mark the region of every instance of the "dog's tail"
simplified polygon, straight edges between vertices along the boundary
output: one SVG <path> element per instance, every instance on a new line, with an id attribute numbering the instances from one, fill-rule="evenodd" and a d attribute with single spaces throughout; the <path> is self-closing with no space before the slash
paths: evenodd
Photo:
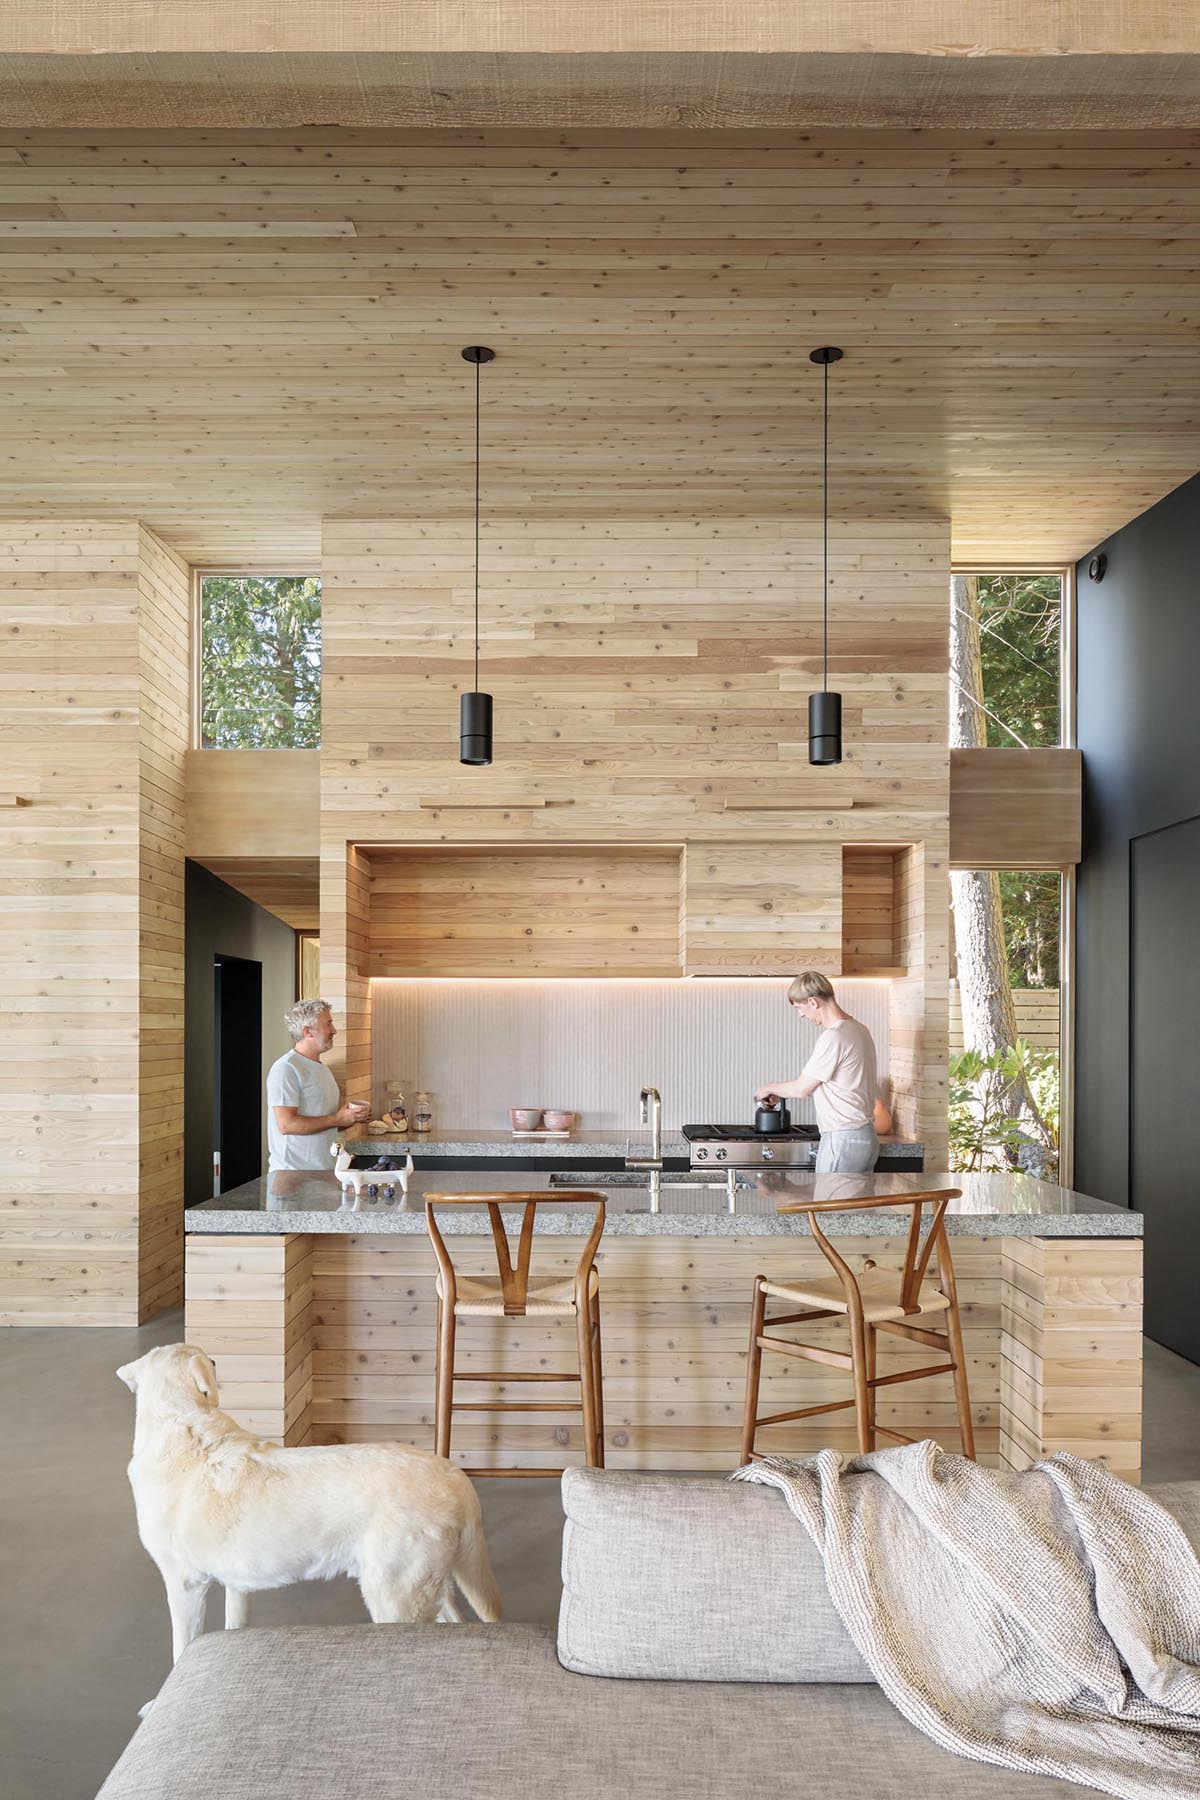
<path id="1" fill-rule="evenodd" d="M 460 1540 L 459 1553 L 453 1571 L 454 1579 L 478 1618 L 485 1622 L 498 1622 L 502 1616 L 502 1602 L 490 1562 L 481 1520 L 477 1512 L 475 1518 L 465 1526 Z"/>

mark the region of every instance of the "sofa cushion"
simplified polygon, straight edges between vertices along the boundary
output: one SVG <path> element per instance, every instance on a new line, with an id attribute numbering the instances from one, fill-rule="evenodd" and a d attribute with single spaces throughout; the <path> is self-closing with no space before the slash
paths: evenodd
<path id="1" fill-rule="evenodd" d="M 861 1682 L 873 1679 L 828 1597 L 821 1556 L 777 1491 L 720 1478 L 575 1469 L 565 1471 L 562 1482 L 565 1515 L 558 1641 L 563 1666 L 580 1674 L 679 1681 Z M 1195 1548 L 1200 1552 L 1200 1481 L 1149 1486 L 1146 1491 L 1176 1517 Z"/>
<path id="2" fill-rule="evenodd" d="M 761 1682 L 863 1682 L 872 1679 L 829 1599 L 820 1555 L 777 1491 L 718 1478 L 571 1469 L 563 1475 L 564 1530 L 558 1644 L 564 1667 L 583 1674 L 670 1680 Z"/>
<path id="3" fill-rule="evenodd" d="M 557 1661 L 552 1633 L 528 1626 L 362 1626 L 211 1632 L 187 1649 L 98 1800 L 513 1800 L 726 1800 L 737 1794 L 799 1793 L 807 1800 L 893 1800 L 896 1795 L 920 1795 L 922 1800 L 1095 1800 L 1083 1787 L 966 1762 L 949 1755 L 913 1730 L 872 1685 L 730 1686 L 596 1680 L 569 1674 Z"/>

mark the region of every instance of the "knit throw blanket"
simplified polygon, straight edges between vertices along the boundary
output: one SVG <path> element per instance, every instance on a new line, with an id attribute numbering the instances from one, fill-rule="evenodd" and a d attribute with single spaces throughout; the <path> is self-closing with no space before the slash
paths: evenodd
<path id="1" fill-rule="evenodd" d="M 910 1722 L 940 1745 L 964 1757 L 1019 1771 L 1055 1776 L 1128 1800 L 1196 1800 L 1200 1793 L 1200 1563 L 1178 1523 L 1152 1499 L 1095 1464 L 1061 1452 L 1023 1473 L 997 1473 L 924 1442 L 846 1460 L 832 1449 L 800 1462 L 772 1457 L 740 1469 L 733 1478 L 777 1487 L 822 1554 L 830 1596 L 856 1646 L 889 1699 Z"/>

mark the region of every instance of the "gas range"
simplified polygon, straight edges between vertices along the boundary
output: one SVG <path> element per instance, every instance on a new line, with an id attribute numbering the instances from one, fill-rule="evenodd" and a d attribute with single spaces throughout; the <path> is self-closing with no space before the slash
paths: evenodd
<path id="1" fill-rule="evenodd" d="M 805 1168 L 812 1168 L 815 1162 L 819 1133 L 815 1124 L 793 1125 L 788 1131 L 770 1134 L 756 1132 L 752 1125 L 684 1125 L 681 1133 L 690 1146 L 690 1167 L 772 1165 Z"/>

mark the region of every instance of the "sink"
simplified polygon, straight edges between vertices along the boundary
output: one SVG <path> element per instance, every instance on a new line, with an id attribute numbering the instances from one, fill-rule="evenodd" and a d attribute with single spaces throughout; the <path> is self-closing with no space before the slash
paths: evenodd
<path id="1" fill-rule="evenodd" d="M 551 1171 L 548 1184 L 553 1187 L 626 1187 L 649 1188 L 653 1171 L 641 1170 L 589 1171 Z M 662 1186 L 709 1191 L 726 1191 L 729 1183 L 724 1175 L 699 1176 L 689 1171 L 664 1171 L 658 1176 Z"/>

